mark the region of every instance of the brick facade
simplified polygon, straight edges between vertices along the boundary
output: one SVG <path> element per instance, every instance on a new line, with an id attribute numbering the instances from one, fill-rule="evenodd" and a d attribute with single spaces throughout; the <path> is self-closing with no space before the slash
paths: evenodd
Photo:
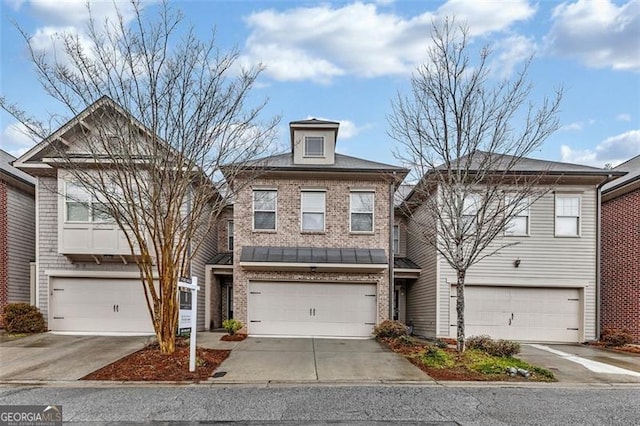
<path id="1" fill-rule="evenodd" d="M 640 343 L 640 190 L 636 190 L 605 202 L 602 206 L 601 283 L 601 329 L 610 328 L 627 329 L 633 336 L 635 343 Z"/>
<path id="2" fill-rule="evenodd" d="M 375 180 L 319 179 L 283 178 L 262 178 L 254 180 L 250 186 L 246 186 L 238 193 L 234 208 L 235 239 L 233 284 L 234 288 L 234 317 L 246 324 L 247 318 L 247 294 L 249 281 L 258 280 L 263 281 L 348 282 L 377 283 L 378 322 L 388 318 L 389 296 L 388 271 L 377 273 L 334 273 L 246 271 L 238 264 L 243 246 L 313 247 L 372 248 L 383 249 L 389 256 L 389 184 L 382 179 Z M 252 188 L 266 188 L 277 189 L 277 226 L 275 231 L 252 231 Z M 310 188 L 326 190 L 325 232 L 302 232 L 300 223 L 301 217 L 301 190 Z M 350 219 L 350 193 L 352 189 L 374 191 L 374 232 L 365 234 L 351 233 L 349 229 Z"/>

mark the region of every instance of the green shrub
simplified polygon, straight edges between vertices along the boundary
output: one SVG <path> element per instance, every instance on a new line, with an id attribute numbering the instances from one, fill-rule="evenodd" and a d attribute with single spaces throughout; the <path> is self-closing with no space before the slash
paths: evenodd
<path id="1" fill-rule="evenodd" d="M 222 326 L 228 333 L 229 335 L 233 335 L 238 331 L 243 328 L 244 324 L 241 322 L 237 320 L 233 319 L 228 319 L 223 321 Z"/>
<path id="2" fill-rule="evenodd" d="M 397 342 L 404 346 L 415 346 L 416 342 L 416 339 L 409 335 L 403 335 L 396 338 Z"/>
<path id="3" fill-rule="evenodd" d="M 479 336 L 474 336 L 467 339 L 466 346 L 469 349 L 476 349 L 495 356 L 502 357 L 512 357 L 520 352 L 520 345 L 518 342 L 507 340 L 493 340 L 490 336 L 484 335 Z"/>
<path id="4" fill-rule="evenodd" d="M 627 329 L 607 328 L 603 328 L 601 336 L 601 340 L 605 345 L 607 347 L 617 347 L 632 343 L 633 339 L 631 335 Z"/>
<path id="5" fill-rule="evenodd" d="M 441 339 L 436 339 L 434 343 L 438 348 L 444 349 L 448 348 L 448 346 L 447 342 Z"/>
<path id="6" fill-rule="evenodd" d="M 27 303 L 13 303 L 11 304 L 7 304 L 4 309 L 4 322 L 6 330 L 9 334 L 30 333 L 38 333 L 47 331 L 47 330 L 43 316 L 37 308 Z"/>
<path id="7" fill-rule="evenodd" d="M 452 368 L 455 364 L 454 360 L 450 354 L 443 350 L 433 345 L 429 345 L 418 355 L 423 364 L 429 367 L 442 369 L 445 368 Z"/>
<path id="8" fill-rule="evenodd" d="M 408 331 L 406 326 L 402 323 L 398 321 L 386 320 L 374 327 L 374 334 L 376 337 L 387 338 L 396 338 L 402 336 L 408 335 Z"/>

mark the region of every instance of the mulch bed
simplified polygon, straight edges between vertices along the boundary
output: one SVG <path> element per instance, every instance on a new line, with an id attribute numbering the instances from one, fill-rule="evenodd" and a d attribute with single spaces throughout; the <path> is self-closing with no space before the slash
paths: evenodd
<path id="1" fill-rule="evenodd" d="M 181 381 L 194 382 L 207 381 L 214 371 L 230 354 L 230 350 L 217 350 L 201 348 L 196 348 L 196 369 L 193 373 L 189 371 L 189 345 L 176 343 L 176 349 L 174 353 L 169 355 L 161 353 L 157 345 L 151 345 L 139 351 L 129 355 L 82 378 L 81 380 L 128 381 Z"/>
<path id="2" fill-rule="evenodd" d="M 243 334 L 239 333 L 238 334 L 230 335 L 225 335 L 221 336 L 220 340 L 225 341 L 230 341 L 235 342 L 244 340 L 247 338 L 247 334 Z"/>
<path id="3" fill-rule="evenodd" d="M 386 345 L 393 351 L 403 356 L 433 379 L 444 381 L 493 381 L 498 380 L 508 382 L 527 382 L 532 380 L 520 376 L 512 377 L 505 374 L 498 377 L 495 375 L 487 375 L 459 366 L 451 368 L 435 368 L 424 365 L 417 357 L 420 352 L 428 346 L 429 342 L 421 342 L 420 339 L 416 339 L 416 344 L 412 345 L 405 345 L 395 339 L 381 338 L 377 339 Z M 455 346 L 456 339 L 447 339 L 446 341 L 451 347 L 442 349 L 457 357 L 458 355 L 457 351 L 451 346 Z"/>

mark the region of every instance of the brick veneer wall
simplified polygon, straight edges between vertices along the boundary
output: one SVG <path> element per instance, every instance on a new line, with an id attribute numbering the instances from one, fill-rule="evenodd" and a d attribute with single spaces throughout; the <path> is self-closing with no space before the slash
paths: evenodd
<path id="1" fill-rule="evenodd" d="M 8 232 L 7 213 L 7 186 L 6 182 L 0 180 L 0 312 L 2 312 L 8 300 L 8 241 L 7 236 Z"/>
<path id="2" fill-rule="evenodd" d="M 603 329 L 609 327 L 629 330 L 633 336 L 635 343 L 640 343 L 640 190 L 636 190 L 603 203 L 602 207 L 601 284 L 601 325 Z"/>
<path id="3" fill-rule="evenodd" d="M 365 180 L 297 179 L 285 178 L 278 179 L 257 179 L 238 193 L 234 208 L 234 274 L 233 278 L 234 294 L 234 317 L 247 324 L 247 298 L 248 284 L 250 280 L 306 281 L 313 282 L 333 281 L 377 283 L 378 322 L 388 318 L 389 295 L 388 288 L 388 271 L 372 274 L 342 273 L 259 272 L 244 270 L 239 264 L 242 246 L 282 246 L 376 248 L 383 249 L 388 256 L 389 244 L 389 203 L 388 185 L 383 179 L 372 181 Z M 349 232 L 350 193 L 351 189 L 358 190 L 367 189 L 375 191 L 374 232 L 370 234 L 357 234 Z M 326 189 L 325 232 L 302 233 L 300 227 L 301 189 Z M 269 232 L 252 230 L 252 188 L 277 188 L 277 230 Z"/>

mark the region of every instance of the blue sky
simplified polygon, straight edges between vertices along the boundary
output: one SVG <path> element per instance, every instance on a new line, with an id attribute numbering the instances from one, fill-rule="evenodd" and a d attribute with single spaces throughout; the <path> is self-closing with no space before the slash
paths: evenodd
<path id="1" fill-rule="evenodd" d="M 391 100 L 397 92 L 407 93 L 410 74 L 415 65 L 425 60 L 432 20 L 450 16 L 468 24 L 474 47 L 490 44 L 494 50 L 494 78 L 507 77 L 532 53 L 536 55 L 530 70 L 530 78 L 534 85 L 533 100 L 537 101 L 561 85 L 565 90 L 560 117 L 561 127 L 534 156 L 538 158 L 600 166 L 606 163 L 617 164 L 640 153 L 640 1 L 583 0 L 562 2 L 517 0 L 383 1 L 329 2 L 295 1 L 171 1 L 172 8 L 183 10 L 185 17 L 203 37 L 208 37 L 215 26 L 219 46 L 225 50 L 235 46 L 241 50 L 241 64 L 254 64 L 260 62 L 266 67 L 253 94 L 258 99 L 269 98 L 266 115 L 281 115 L 280 137 L 286 143 L 288 122 L 313 117 L 341 121 L 338 151 L 346 154 L 389 163 L 397 163 L 393 156 L 394 143 L 387 134 Z M 12 21 L 28 32 L 43 49 L 51 49 L 51 35 L 61 31 L 83 32 L 86 24 L 85 0 L 1 0 L 2 15 L 0 23 L 1 47 L 0 94 L 45 121 L 50 113 L 61 112 L 40 87 L 30 67 L 24 43 Z M 35 143 L 26 138 L 13 118 L 2 112 L 0 116 L 0 147 L 17 156 Z M 113 16 L 112 1 L 93 1 L 95 11 L 101 18 Z M 145 0 L 148 8 L 156 7 L 152 0 Z M 119 3 L 126 16 L 127 3 Z"/>

